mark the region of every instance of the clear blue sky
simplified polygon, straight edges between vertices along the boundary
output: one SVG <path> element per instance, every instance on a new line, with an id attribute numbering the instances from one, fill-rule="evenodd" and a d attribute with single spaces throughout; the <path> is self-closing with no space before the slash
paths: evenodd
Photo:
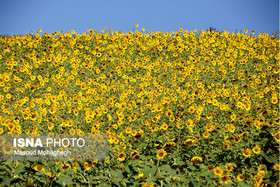
<path id="1" fill-rule="evenodd" d="M 86 32 L 87 28 L 100 31 L 106 27 L 111 28 L 115 31 L 120 31 L 127 32 L 132 31 L 135 24 L 139 24 L 138 30 L 144 28 L 148 31 L 161 31 L 165 32 L 178 31 L 181 27 L 185 30 L 207 30 L 211 25 L 221 31 L 225 30 L 231 32 L 247 29 L 250 31 L 255 30 L 257 34 L 261 32 L 265 32 L 271 34 L 279 31 L 279 0 L 143 0 L 139 1 L 133 0 L 40 0 L 2 0 L 0 8 L 0 34 L 16 35 L 17 34 L 23 35 L 28 33 L 32 30 L 37 31 L 40 27 L 45 32 L 52 33 L 56 31 L 60 31 L 69 32 L 74 29 L 77 33 Z"/>

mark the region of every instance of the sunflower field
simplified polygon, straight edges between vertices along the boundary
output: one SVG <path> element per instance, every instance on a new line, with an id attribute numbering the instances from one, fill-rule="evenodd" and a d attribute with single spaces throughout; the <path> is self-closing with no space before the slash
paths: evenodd
<path id="1" fill-rule="evenodd" d="M 279 131 L 279 40 L 277 36 L 261 33 L 256 36 L 254 31 L 245 30 L 239 33 L 209 31 L 185 31 L 181 29 L 175 32 L 148 32 L 144 29 L 126 33 L 105 29 L 100 32 L 91 29 L 79 35 L 74 30 L 70 33 L 57 32 L 49 33 L 34 32 L 24 35 L 0 36 L 0 134 L 82 134 L 89 133 L 94 134 L 103 133 L 108 135 L 109 155 L 105 161 L 55 161 L 51 162 L 37 161 L 1 161 L 0 170 L 0 180 L 1 186 L 182 186 L 279 186 Z M 0 149 L 8 153 L 12 145 L 0 139 Z"/>

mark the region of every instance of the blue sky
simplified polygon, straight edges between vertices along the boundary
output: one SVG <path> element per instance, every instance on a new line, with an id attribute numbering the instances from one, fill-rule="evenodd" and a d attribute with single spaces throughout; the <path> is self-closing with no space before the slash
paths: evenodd
<path id="1" fill-rule="evenodd" d="M 45 32 L 51 33 L 58 31 L 70 32 L 74 30 L 78 33 L 86 32 L 87 28 L 100 31 L 106 27 L 111 28 L 115 31 L 120 31 L 127 32 L 132 31 L 135 24 L 139 24 L 138 30 L 144 28 L 148 31 L 161 31 L 165 32 L 178 31 L 181 27 L 185 30 L 207 30 L 211 25 L 221 31 L 225 30 L 231 32 L 247 29 L 250 31 L 255 30 L 257 34 L 261 32 L 272 34 L 279 30 L 279 0 L 143 0 L 139 1 L 131 0 L 46 0 L 8 0 L 4 1 L 2 0 L 0 10 L 0 34 L 16 35 L 17 34 L 23 35 L 28 33 L 32 30 L 37 31 L 40 27 Z"/>

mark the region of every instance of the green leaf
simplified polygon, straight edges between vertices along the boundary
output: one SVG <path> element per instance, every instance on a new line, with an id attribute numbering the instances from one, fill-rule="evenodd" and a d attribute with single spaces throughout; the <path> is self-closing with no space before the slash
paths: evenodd
<path id="1" fill-rule="evenodd" d="M 65 173 L 72 175 L 76 174 L 75 173 L 73 169 L 67 169 L 66 168 Z"/>
<path id="2" fill-rule="evenodd" d="M 72 183 L 72 179 L 66 175 L 61 175 L 60 177 L 59 175 L 57 182 L 62 185 L 64 186 L 68 184 L 71 184 Z"/>
<path id="3" fill-rule="evenodd" d="M 100 184 L 99 183 L 98 187 L 111 187 L 111 185 L 105 182 L 104 182 Z"/>
<path id="4" fill-rule="evenodd" d="M 98 175 L 100 176 L 91 176 L 90 179 L 92 181 L 101 181 L 106 179 L 106 177 L 102 176 Z"/>
<path id="5" fill-rule="evenodd" d="M 152 166 L 150 172 L 151 175 L 154 175 L 156 173 L 157 167 L 156 166 Z"/>
<path id="6" fill-rule="evenodd" d="M 208 167 L 203 164 L 200 164 L 199 167 L 204 170 L 208 169 Z"/>
<path id="7" fill-rule="evenodd" d="M 251 168 L 249 169 L 250 173 L 254 173 L 256 171 L 255 168 Z"/>
<path id="8" fill-rule="evenodd" d="M 122 171 L 120 169 L 114 170 L 112 169 L 110 172 L 112 176 L 114 181 L 117 183 L 119 183 L 121 180 L 123 176 Z"/>
<path id="9" fill-rule="evenodd" d="M 272 175 L 272 171 L 267 171 L 265 175 L 266 178 L 270 178 Z"/>
<path id="10" fill-rule="evenodd" d="M 250 187 L 252 185 L 249 185 L 243 181 L 239 181 L 241 182 L 237 182 L 237 186 L 235 187 Z"/>
<path id="11" fill-rule="evenodd" d="M 188 168 L 190 168 L 192 170 L 196 170 L 196 167 L 192 165 L 189 165 Z"/>
<path id="12" fill-rule="evenodd" d="M 180 157 L 176 157 L 174 160 L 174 165 L 183 166 L 181 165 L 187 164 L 183 161 L 182 161 Z"/>
<path id="13" fill-rule="evenodd" d="M 272 156 L 267 156 L 266 154 L 262 152 L 261 154 L 265 159 L 267 161 L 270 163 L 271 163 L 275 162 L 273 160 L 273 156 L 271 157 Z"/>
<path id="14" fill-rule="evenodd" d="M 227 183 L 229 184 L 224 183 L 220 186 L 225 187 L 231 187 L 232 185 L 232 183 Z"/>
<path id="15" fill-rule="evenodd" d="M 176 176 L 177 175 L 175 170 L 170 167 L 170 165 L 164 165 L 160 167 L 160 170 L 167 172 L 168 174 L 172 176 Z"/>
<path id="16" fill-rule="evenodd" d="M 4 166 L 0 166 L 0 171 L 2 172 L 6 172 L 4 173 L 9 172 L 10 174 L 10 169 Z"/>
<path id="17" fill-rule="evenodd" d="M 128 173 L 130 173 L 130 170 L 129 165 L 126 165 L 125 167 L 125 171 Z"/>
<path id="18" fill-rule="evenodd" d="M 149 169 L 150 171 L 150 167 L 148 166 L 144 166 L 143 171 L 144 176 L 148 176 L 150 172 Z"/>
<path id="19" fill-rule="evenodd" d="M 43 171 L 39 171 L 35 174 L 39 176 L 44 176 L 45 174 L 45 172 Z"/>
<path id="20" fill-rule="evenodd" d="M 19 165 L 15 170 L 14 172 L 17 174 L 20 174 L 25 172 L 28 168 L 27 166 L 23 165 Z"/>
<path id="21" fill-rule="evenodd" d="M 1 182 L 1 186 L 10 186 L 11 182 L 13 179 L 14 178 L 11 178 L 7 176 L 8 177 L 3 177 L 2 180 L 3 178 L 3 182 Z"/>
<path id="22" fill-rule="evenodd" d="M 190 179 L 189 186 L 191 187 L 195 187 L 196 186 L 192 179 Z"/>
<path id="23" fill-rule="evenodd" d="M 140 143 L 138 147 L 141 148 L 146 147 L 148 145 L 145 143 Z"/>
<path id="24" fill-rule="evenodd" d="M 165 179 L 167 175 L 167 172 L 165 171 L 161 171 L 161 169 L 158 173 L 157 171 L 157 175 L 156 178 L 159 179 Z"/>
<path id="25" fill-rule="evenodd" d="M 150 174 L 152 177 L 155 173 L 157 169 L 156 166 L 151 166 L 153 167 L 148 166 L 144 166 L 143 171 L 144 176 L 149 176 Z"/>

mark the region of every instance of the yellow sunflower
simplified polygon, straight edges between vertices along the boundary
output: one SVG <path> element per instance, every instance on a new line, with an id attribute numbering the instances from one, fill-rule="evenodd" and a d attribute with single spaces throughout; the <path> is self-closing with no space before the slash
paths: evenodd
<path id="1" fill-rule="evenodd" d="M 120 161 L 124 161 L 126 157 L 126 154 L 122 151 L 118 156 L 118 160 Z"/>
<path id="2" fill-rule="evenodd" d="M 45 171 L 45 168 L 40 165 L 36 165 L 34 169 L 37 171 Z"/>
<path id="3" fill-rule="evenodd" d="M 222 168 L 219 167 L 215 167 L 214 170 L 214 174 L 220 176 L 222 176 L 223 172 Z"/>
<path id="4" fill-rule="evenodd" d="M 157 154 L 157 158 L 162 159 L 167 155 L 166 151 L 163 149 L 159 149 L 161 150 L 158 150 Z"/>
<path id="5" fill-rule="evenodd" d="M 244 179 L 244 175 L 242 174 L 238 174 L 237 177 L 238 182 L 239 181 L 243 181 Z"/>
<path id="6" fill-rule="evenodd" d="M 260 147 L 257 145 L 252 149 L 255 154 L 259 154 L 261 150 L 261 147 Z"/>
<path id="7" fill-rule="evenodd" d="M 243 155 L 246 157 L 251 157 L 251 151 L 248 147 L 247 149 L 243 151 Z"/>
<path id="8" fill-rule="evenodd" d="M 196 163 L 201 163 L 202 162 L 202 158 L 199 156 L 194 156 L 191 160 L 191 162 Z"/>
<path id="9" fill-rule="evenodd" d="M 4 154 L 9 155 L 13 153 L 13 145 L 10 143 L 5 144 L 2 148 L 2 149 L 4 153 Z"/>

